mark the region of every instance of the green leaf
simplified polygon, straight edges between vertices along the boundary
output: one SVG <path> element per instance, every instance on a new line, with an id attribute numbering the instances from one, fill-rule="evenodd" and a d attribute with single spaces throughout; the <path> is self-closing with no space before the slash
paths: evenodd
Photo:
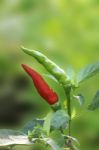
<path id="1" fill-rule="evenodd" d="M 5 147 L 9 146 L 13 145 L 11 146 L 16 145 L 30 145 L 31 144 L 28 139 L 26 135 L 21 132 L 12 130 L 2 129 L 0 131 L 0 147 Z"/>
<path id="2" fill-rule="evenodd" d="M 0 131 L 0 148 L 5 149 L 7 150 L 8 148 L 18 145 L 29 145 L 33 144 L 37 141 L 38 142 L 43 142 L 43 141 L 47 144 L 54 150 L 62 150 L 57 144 L 55 141 L 50 138 L 38 138 L 40 139 L 36 138 L 33 138 L 32 141 L 29 141 L 27 135 L 24 134 L 20 132 L 12 130 L 2 129 Z"/>
<path id="3" fill-rule="evenodd" d="M 28 134 L 28 131 L 32 131 L 37 125 L 39 125 L 43 126 L 44 120 L 42 119 L 34 119 L 36 118 L 33 119 L 26 124 L 21 130 L 23 133 Z"/>
<path id="4" fill-rule="evenodd" d="M 3 136 L 1 135 L 5 136 L 9 134 L 10 135 L 17 135 L 15 136 L 20 135 L 26 135 L 20 131 L 7 129 L 0 129 L 0 136 Z"/>
<path id="5" fill-rule="evenodd" d="M 76 143 L 76 144 L 80 145 L 80 144 L 77 138 L 71 136 L 65 135 L 65 138 L 71 140 L 71 141 Z"/>
<path id="6" fill-rule="evenodd" d="M 45 119 L 43 129 L 44 127 L 44 129 L 47 133 L 48 136 L 50 131 L 51 125 L 51 121 L 53 113 L 51 110 L 50 114 L 49 112 Z"/>
<path id="7" fill-rule="evenodd" d="M 74 98 L 79 102 L 81 106 L 84 104 L 85 100 L 84 96 L 82 94 L 78 94 L 76 97 L 74 94 Z"/>
<path id="8" fill-rule="evenodd" d="M 71 147 L 71 150 L 79 150 L 75 145 L 71 145 L 70 149 Z"/>
<path id="9" fill-rule="evenodd" d="M 38 126 L 34 126 L 36 127 L 32 130 L 34 131 L 30 131 L 29 129 L 28 133 L 28 137 L 31 141 L 32 139 L 33 138 L 39 138 L 37 139 L 44 137 L 46 137 L 47 133 L 46 132 L 41 125 L 36 125 Z"/>
<path id="10" fill-rule="evenodd" d="M 65 140 L 63 136 L 62 135 L 61 131 L 57 130 L 55 130 L 51 132 L 50 137 L 52 139 L 59 145 L 59 147 L 63 148 L 65 144 Z"/>
<path id="11" fill-rule="evenodd" d="M 94 110 L 98 109 L 99 107 L 99 91 L 97 91 L 95 95 L 91 104 L 89 105 L 88 109 L 93 111 Z"/>
<path id="12" fill-rule="evenodd" d="M 69 79 L 72 80 L 74 80 L 75 76 L 75 73 L 72 67 L 68 67 L 66 70 L 66 74 L 67 74 Z"/>
<path id="13" fill-rule="evenodd" d="M 59 146 L 54 140 L 50 138 L 47 138 L 42 140 L 46 141 L 44 142 L 47 143 L 52 149 L 53 150 L 64 150 L 60 147 Z"/>
<path id="14" fill-rule="evenodd" d="M 91 64 L 87 66 L 80 71 L 77 76 L 77 82 L 80 83 L 93 76 L 99 72 L 99 62 L 93 64 Z"/>
<path id="15" fill-rule="evenodd" d="M 69 121 L 69 117 L 67 113 L 63 110 L 59 110 L 55 112 L 52 118 L 51 122 L 51 126 L 56 129 L 61 129 L 59 128 L 64 129 L 68 126 Z"/>

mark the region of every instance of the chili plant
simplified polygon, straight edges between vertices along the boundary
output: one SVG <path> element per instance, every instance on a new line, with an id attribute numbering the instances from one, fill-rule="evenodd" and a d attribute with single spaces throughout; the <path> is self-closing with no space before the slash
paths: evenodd
<path id="1" fill-rule="evenodd" d="M 49 73 L 51 75 L 47 76 L 58 82 L 57 86 L 61 86 L 63 89 L 66 97 L 64 102 L 59 99 L 58 93 L 55 92 L 48 84 L 42 76 L 41 74 L 26 65 L 22 64 L 23 69 L 25 70 L 27 74 L 31 77 L 35 87 L 37 90 L 40 96 L 48 103 L 51 108 L 51 111 L 42 119 L 34 119 L 24 126 L 24 128 L 19 131 L 7 130 L 0 130 L 0 146 L 2 147 L 9 148 L 13 148 L 13 146 L 21 144 L 22 145 L 31 145 L 37 143 L 41 143 L 45 145 L 46 149 L 49 147 L 53 150 L 76 150 L 80 149 L 79 143 L 77 139 L 72 136 L 71 128 L 72 118 L 72 102 L 75 98 L 81 104 L 79 105 L 83 105 L 85 97 L 81 94 L 75 94 L 81 83 L 97 74 L 99 71 L 99 62 L 94 63 L 89 65 L 82 69 L 77 74 L 72 71 L 68 72 L 66 72 L 40 52 L 35 50 L 32 50 L 22 47 L 22 50 L 27 54 L 31 56 L 37 60 Z M 91 103 L 88 107 L 89 108 L 87 109 L 92 111 L 98 108 L 99 108 L 99 91 L 97 91 Z"/>

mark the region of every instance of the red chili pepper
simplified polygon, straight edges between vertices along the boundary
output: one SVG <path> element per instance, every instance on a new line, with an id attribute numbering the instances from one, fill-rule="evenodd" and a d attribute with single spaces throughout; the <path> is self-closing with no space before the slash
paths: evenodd
<path id="1" fill-rule="evenodd" d="M 58 100 L 58 96 L 57 95 L 49 86 L 40 74 L 34 70 L 27 66 L 23 64 L 22 65 L 22 66 L 24 69 L 32 79 L 35 86 L 37 90 L 41 97 L 42 97 L 51 105 L 55 104 Z"/>

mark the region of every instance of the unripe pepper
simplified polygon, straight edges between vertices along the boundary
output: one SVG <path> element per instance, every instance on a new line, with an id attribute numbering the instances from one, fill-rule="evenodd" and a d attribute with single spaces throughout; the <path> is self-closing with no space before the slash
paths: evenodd
<path id="1" fill-rule="evenodd" d="M 22 66 L 29 76 L 31 77 L 36 88 L 41 97 L 42 97 L 51 105 L 55 104 L 58 100 L 58 96 L 57 95 L 49 86 L 40 74 L 33 69 L 32 69 L 29 67 L 23 64 L 22 65 Z"/>
<path id="2" fill-rule="evenodd" d="M 53 62 L 40 52 L 35 50 L 32 50 L 22 47 L 22 50 L 27 54 L 32 56 L 40 63 L 44 66 L 46 70 L 54 76 L 59 82 L 60 83 L 64 85 L 69 84 L 71 83 L 68 77 L 65 73 L 64 70 L 63 70 Z"/>

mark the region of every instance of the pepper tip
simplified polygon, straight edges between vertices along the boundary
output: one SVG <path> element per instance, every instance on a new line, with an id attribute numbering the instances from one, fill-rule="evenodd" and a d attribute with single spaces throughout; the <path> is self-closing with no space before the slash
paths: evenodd
<path id="1" fill-rule="evenodd" d="M 24 51 L 25 53 L 26 49 L 24 46 L 23 46 L 20 46 L 23 52 Z"/>

